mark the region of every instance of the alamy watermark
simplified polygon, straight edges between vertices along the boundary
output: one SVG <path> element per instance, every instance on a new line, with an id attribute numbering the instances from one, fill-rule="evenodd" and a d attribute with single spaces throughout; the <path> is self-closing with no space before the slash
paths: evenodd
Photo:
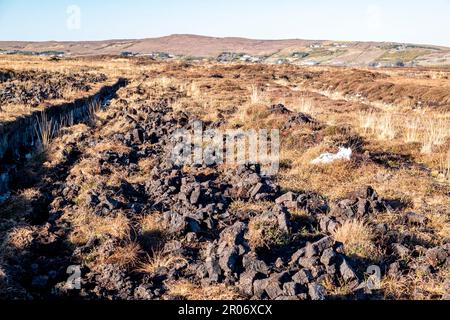
<path id="1" fill-rule="evenodd" d="M 230 165 L 259 164 L 263 175 L 271 176 L 277 174 L 279 170 L 280 148 L 280 132 L 276 129 L 269 130 L 265 129 L 251 129 L 247 130 L 239 129 L 231 129 L 223 131 L 216 129 L 209 129 L 205 130 L 202 121 L 195 121 L 192 130 L 180 129 L 176 131 L 172 137 L 176 144 L 172 152 L 171 160 L 175 164 L 180 166 L 187 165 L 204 165 L 208 166 L 225 164 Z"/>
<path id="2" fill-rule="evenodd" d="M 380 267 L 376 265 L 372 265 L 367 268 L 366 274 L 368 274 L 369 275 L 366 281 L 366 285 L 369 290 L 380 290 L 381 288 L 381 284 L 382 276 L 381 269 Z"/>
<path id="3" fill-rule="evenodd" d="M 81 267 L 78 265 L 72 265 L 67 268 L 67 273 L 69 276 L 66 282 L 66 287 L 70 290 L 80 290 L 81 288 Z"/>

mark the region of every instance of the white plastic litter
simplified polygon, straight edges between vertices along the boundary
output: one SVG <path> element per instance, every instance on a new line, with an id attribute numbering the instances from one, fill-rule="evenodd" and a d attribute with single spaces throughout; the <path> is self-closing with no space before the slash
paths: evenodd
<path id="1" fill-rule="evenodd" d="M 310 163 L 314 164 L 328 164 L 338 160 L 344 160 L 348 161 L 351 160 L 352 153 L 352 149 L 350 148 L 340 148 L 338 153 L 334 154 L 330 153 L 325 153 L 321 155 Z"/>

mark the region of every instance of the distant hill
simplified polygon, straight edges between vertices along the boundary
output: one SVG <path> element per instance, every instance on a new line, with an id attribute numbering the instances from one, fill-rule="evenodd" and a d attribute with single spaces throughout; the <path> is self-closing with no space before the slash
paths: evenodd
<path id="1" fill-rule="evenodd" d="M 290 40 L 257 40 L 241 38 L 222 38 L 191 35 L 172 35 L 166 37 L 130 40 L 116 40 L 73 42 L 58 42 L 54 41 L 42 42 L 20 42 L 0 41 L 0 53 L 27 53 L 31 54 L 42 53 L 48 54 L 57 53 L 67 56 L 112 55 L 147 55 L 158 52 L 183 57 L 191 57 L 218 58 L 225 60 L 264 61 L 274 63 L 295 63 L 307 65 L 313 65 L 317 64 L 328 65 L 363 66 L 450 66 L 450 48 L 438 46 L 406 44 L 386 42 L 351 42 L 320 40 L 315 41 L 294 39 Z"/>

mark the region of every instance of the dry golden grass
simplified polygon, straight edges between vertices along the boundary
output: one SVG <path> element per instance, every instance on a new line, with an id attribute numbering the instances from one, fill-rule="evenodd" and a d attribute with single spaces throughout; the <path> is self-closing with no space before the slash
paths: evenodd
<path id="1" fill-rule="evenodd" d="M 351 295 L 353 291 L 351 286 L 350 286 L 344 282 L 344 280 L 339 281 L 341 282 L 337 285 L 328 277 L 326 277 L 322 283 L 323 286 L 327 292 L 328 295 L 332 297 L 344 297 L 348 295 Z"/>
<path id="2" fill-rule="evenodd" d="M 310 115 L 314 116 L 316 112 L 315 109 L 315 105 L 313 99 L 305 97 L 301 97 L 294 103 L 293 104 L 291 108 L 293 112 L 301 112 Z"/>
<path id="3" fill-rule="evenodd" d="M 69 238 L 72 243 L 84 245 L 90 238 L 101 238 L 107 235 L 120 239 L 124 239 L 128 237 L 131 231 L 130 222 L 123 214 L 119 214 L 114 218 L 105 218 L 86 213 L 79 209 L 72 218 L 73 228 Z"/>
<path id="4" fill-rule="evenodd" d="M 348 193 L 364 186 L 373 183 L 373 176 L 382 170 L 374 164 L 368 164 L 360 165 L 351 161 L 338 161 L 330 165 L 313 165 L 309 162 L 319 154 L 314 149 L 313 158 L 308 151 L 298 159 L 294 160 L 291 168 L 287 171 L 281 172 L 279 182 L 281 187 L 285 190 L 291 190 L 299 192 L 306 191 L 310 191 L 326 195 L 331 199 L 334 200 L 344 197 Z"/>
<path id="5" fill-rule="evenodd" d="M 438 236 L 444 238 L 442 239 L 446 239 L 450 238 L 450 219 L 448 215 L 449 214 L 444 213 L 438 214 L 440 213 L 433 213 L 426 216 L 430 219 L 429 226 L 434 229 L 434 230 Z"/>
<path id="6" fill-rule="evenodd" d="M 155 250 L 151 255 L 147 255 L 147 257 L 144 261 L 140 263 L 136 270 L 137 273 L 151 274 L 155 273 L 159 268 L 170 268 L 179 264 L 186 264 L 187 260 L 181 256 L 163 253 L 161 250 Z"/>
<path id="7" fill-rule="evenodd" d="M 446 269 L 441 270 L 435 275 L 431 277 L 422 273 L 421 271 L 417 270 L 405 276 L 400 277 L 393 277 L 389 276 L 382 279 L 381 284 L 382 291 L 387 299 L 404 300 L 408 300 L 412 299 L 419 300 L 429 300 L 444 296 L 448 294 L 446 280 L 447 282 L 450 276 L 450 271 Z"/>
<path id="8" fill-rule="evenodd" d="M 158 216 L 159 214 L 158 212 L 154 212 L 149 214 L 142 217 L 139 222 L 140 234 L 141 242 L 144 249 L 148 252 L 157 252 L 162 246 L 166 240 L 167 232 L 163 224 Z"/>
<path id="9" fill-rule="evenodd" d="M 450 137 L 450 117 L 448 113 L 424 112 L 420 114 L 416 114 L 384 112 L 380 113 L 368 112 L 362 112 L 359 117 L 360 127 L 365 135 L 371 135 L 376 137 L 381 141 L 391 141 L 397 138 L 406 143 L 421 143 L 421 153 L 431 154 L 437 147 L 444 145 Z"/>
<path id="10" fill-rule="evenodd" d="M 59 127 L 59 124 L 54 122 L 53 119 L 48 118 L 47 114 L 43 111 L 40 118 L 36 118 L 36 124 L 35 128 L 38 139 L 42 153 L 46 153 L 49 147 L 52 140 L 55 136 Z"/>
<path id="11" fill-rule="evenodd" d="M 186 92 L 187 96 L 193 99 L 198 99 L 202 97 L 202 92 L 198 83 L 194 82 L 192 82 L 187 88 Z"/>
<path id="12" fill-rule="evenodd" d="M 7 255 L 9 254 L 13 255 L 19 251 L 25 250 L 32 244 L 33 238 L 33 233 L 36 231 L 31 227 L 26 226 L 22 227 L 16 227 L 7 233 L 6 238 L 2 244 L 1 249 L 2 252 Z"/>
<path id="13" fill-rule="evenodd" d="M 357 220 L 348 220 L 350 221 L 345 221 L 342 225 L 338 227 L 333 231 L 332 235 L 335 240 L 344 244 L 346 254 L 351 256 L 355 256 L 372 259 L 376 258 L 376 251 L 373 242 L 374 235 L 371 229 L 366 222 Z"/>
<path id="14" fill-rule="evenodd" d="M 442 176 L 445 179 L 450 180 L 450 151 L 445 155 L 446 154 L 442 155 L 442 156 L 439 162 L 439 172 Z"/>
<path id="15" fill-rule="evenodd" d="M 179 280 L 181 281 L 170 282 L 166 284 L 170 296 L 176 297 L 188 300 L 206 301 L 211 300 L 223 300 L 230 301 L 239 300 L 243 298 L 233 289 L 226 286 L 222 284 L 218 285 L 212 285 L 205 287 L 198 285 L 192 283 L 186 280 Z"/>
<path id="16" fill-rule="evenodd" d="M 113 264 L 122 267 L 126 267 L 130 268 L 134 267 L 138 263 L 140 254 L 142 253 L 140 246 L 136 243 L 131 241 L 124 245 L 117 247 L 112 255 L 106 258 L 103 263 L 109 264 Z"/>
<path id="17" fill-rule="evenodd" d="M 276 246 L 282 246 L 288 244 L 290 240 L 288 235 L 281 230 L 279 228 L 276 222 L 271 220 L 269 221 L 260 219 L 257 217 L 252 219 L 251 219 L 248 225 L 248 230 L 245 236 L 247 240 L 249 245 L 252 249 L 256 249 L 269 248 Z"/>
<path id="18" fill-rule="evenodd" d="M 268 103 L 268 97 L 266 93 L 261 90 L 258 86 L 253 84 L 250 88 L 250 104 L 264 104 Z"/>

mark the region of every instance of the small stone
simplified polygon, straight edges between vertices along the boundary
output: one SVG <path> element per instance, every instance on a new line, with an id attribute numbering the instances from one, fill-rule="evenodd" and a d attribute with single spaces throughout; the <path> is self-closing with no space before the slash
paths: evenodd
<path id="1" fill-rule="evenodd" d="M 239 250 L 237 246 L 227 246 L 222 250 L 219 249 L 218 253 L 219 257 L 219 264 L 222 270 L 226 272 L 230 272 L 231 273 L 235 271 L 237 267 L 237 263 L 239 256 Z"/>
<path id="2" fill-rule="evenodd" d="M 306 252 L 306 250 L 305 248 L 301 248 L 292 255 L 290 263 L 292 265 L 298 263 L 299 258 L 304 256 Z"/>
<path id="3" fill-rule="evenodd" d="M 323 265 L 327 266 L 331 265 L 334 261 L 336 257 L 336 255 L 332 247 L 327 249 L 325 249 L 322 255 L 320 260 Z"/>
<path id="4" fill-rule="evenodd" d="M 295 282 L 288 282 L 283 285 L 283 294 L 286 296 L 296 296 L 302 293 L 304 293 L 304 290 L 301 285 Z"/>
<path id="5" fill-rule="evenodd" d="M 333 247 L 334 241 L 331 237 L 327 236 L 329 237 L 325 237 L 313 244 L 316 245 L 318 249 L 320 254 L 322 254 L 325 249 Z"/>
<path id="6" fill-rule="evenodd" d="M 392 245 L 392 250 L 395 255 L 402 259 L 404 259 L 410 256 L 410 250 L 404 246 L 398 243 Z"/>
<path id="7" fill-rule="evenodd" d="M 289 217 L 287 213 L 283 211 L 281 211 L 277 216 L 277 220 L 279 229 L 285 233 L 288 234 L 290 233 L 290 227 Z"/>
<path id="8" fill-rule="evenodd" d="M 153 293 L 151 292 L 151 288 L 148 287 L 144 285 L 141 285 L 135 289 L 134 294 L 134 298 L 137 300 L 147 301 L 153 299 L 154 297 Z"/>
<path id="9" fill-rule="evenodd" d="M 356 274 L 352 268 L 344 258 L 339 269 L 342 277 L 346 283 L 350 282 L 350 281 L 358 279 Z"/>
<path id="10" fill-rule="evenodd" d="M 298 262 L 300 266 L 311 270 L 312 269 L 316 266 L 317 266 L 319 262 L 319 258 L 317 257 L 308 258 L 306 257 L 301 257 Z"/>
<path id="11" fill-rule="evenodd" d="M 321 255 L 325 249 L 330 248 L 333 246 L 334 242 L 331 237 L 325 237 L 314 243 L 308 243 L 306 247 L 306 249 L 305 256 L 309 258 L 316 256 Z"/>
<path id="12" fill-rule="evenodd" d="M 241 274 L 239 284 L 239 288 L 242 293 L 248 296 L 252 296 L 253 294 L 253 283 L 257 278 L 258 272 L 252 270 L 248 270 Z"/>
<path id="13" fill-rule="evenodd" d="M 230 246 L 234 245 L 238 245 L 242 243 L 244 240 L 244 235 L 247 228 L 246 224 L 242 222 L 236 222 L 235 224 L 231 226 L 224 229 L 220 235 L 220 239 L 219 242 L 221 243 L 225 243 Z"/>
<path id="14" fill-rule="evenodd" d="M 317 278 L 324 274 L 326 272 L 326 268 L 322 265 L 316 265 L 318 266 L 314 266 L 311 270 L 311 272 L 314 278 Z"/>
<path id="15" fill-rule="evenodd" d="M 284 267 L 284 263 L 282 259 L 280 258 L 278 258 L 275 263 L 275 267 L 279 269 L 283 268 Z"/>
<path id="16" fill-rule="evenodd" d="M 441 247 L 437 247 L 435 248 L 429 249 L 426 254 L 427 259 L 433 267 L 437 267 L 445 263 L 448 256 L 448 252 L 443 248 Z"/>
<path id="17" fill-rule="evenodd" d="M 258 299 L 262 299 L 265 293 L 265 289 L 267 288 L 269 281 L 269 279 L 262 279 L 258 280 L 255 280 L 253 283 L 253 292 L 254 296 Z"/>
<path id="18" fill-rule="evenodd" d="M 311 258 L 318 255 L 319 253 L 318 247 L 316 245 L 309 242 L 308 242 L 305 248 L 305 257 L 307 258 Z"/>
<path id="19" fill-rule="evenodd" d="M 222 272 L 221 271 L 219 263 L 219 260 L 217 256 L 215 246 L 214 244 L 210 244 L 207 249 L 207 257 L 205 263 L 208 273 L 210 282 L 218 282 Z"/>
<path id="20" fill-rule="evenodd" d="M 193 191 L 191 194 L 190 199 L 190 203 L 194 205 L 198 204 L 200 199 L 201 194 L 201 190 L 200 186 L 197 186 Z"/>
<path id="21" fill-rule="evenodd" d="M 292 278 L 293 281 L 302 285 L 306 285 L 310 283 L 313 279 L 313 275 L 311 273 L 308 269 L 301 269 L 300 271 L 295 274 Z"/>
<path id="22" fill-rule="evenodd" d="M 293 192 L 289 192 L 281 196 L 275 200 L 276 204 L 280 205 L 286 202 L 294 202 L 296 197 L 296 196 Z"/>
<path id="23" fill-rule="evenodd" d="M 242 262 L 244 267 L 247 271 L 250 270 L 255 271 L 262 274 L 267 275 L 269 274 L 269 269 L 267 265 L 264 261 L 257 259 L 257 258 L 253 253 L 249 253 L 251 254 L 244 255 Z"/>
<path id="24" fill-rule="evenodd" d="M 270 299 L 274 300 L 275 299 L 280 296 L 282 296 L 284 291 L 283 290 L 281 287 L 281 283 L 278 281 L 274 279 L 270 279 L 268 284 L 265 289 L 266 292 Z"/>
<path id="25" fill-rule="evenodd" d="M 308 287 L 308 289 L 309 295 L 312 300 L 319 301 L 325 300 L 326 292 L 325 288 L 322 286 L 318 284 L 310 284 Z"/>
<path id="26" fill-rule="evenodd" d="M 400 263 L 398 262 L 393 262 L 395 263 L 391 263 L 388 268 L 388 272 L 387 272 L 390 277 L 395 278 L 399 277 L 401 274 L 400 267 Z"/>

